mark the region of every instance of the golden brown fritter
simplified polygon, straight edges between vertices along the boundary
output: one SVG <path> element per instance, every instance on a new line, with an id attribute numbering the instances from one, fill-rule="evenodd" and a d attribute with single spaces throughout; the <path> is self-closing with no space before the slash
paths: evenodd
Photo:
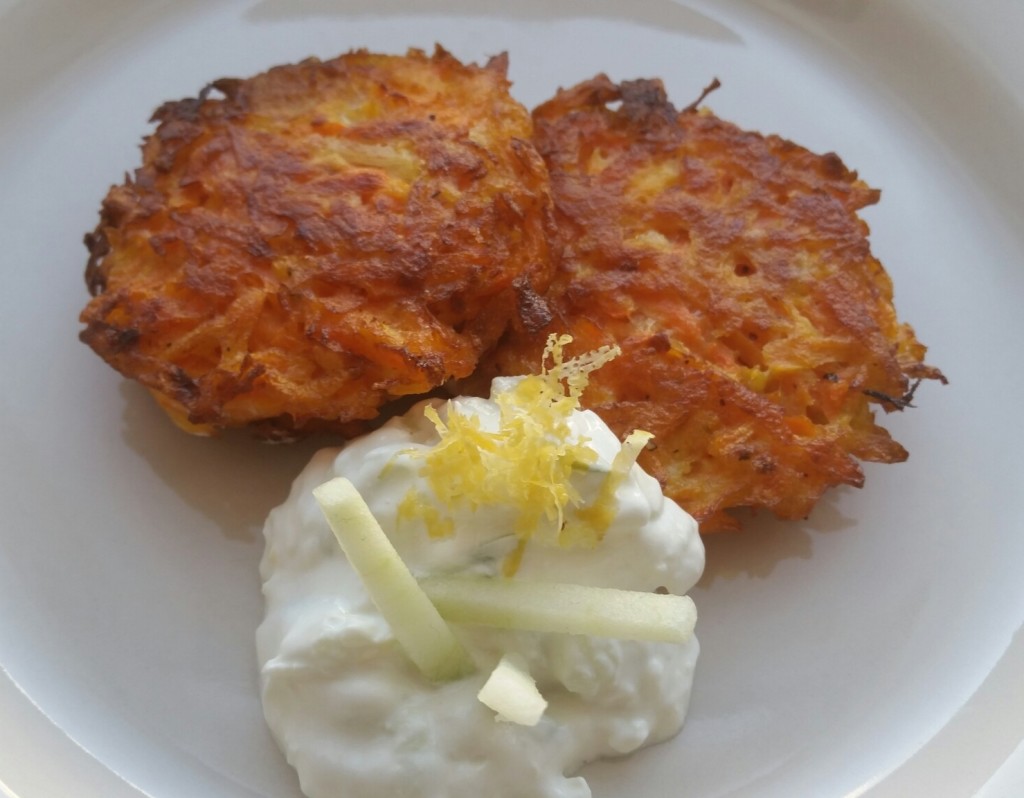
<path id="1" fill-rule="evenodd" d="M 805 516 L 828 486 L 863 483 L 858 459 L 887 462 L 903 460 L 907 453 L 873 420 L 872 404 L 891 411 L 908 404 L 913 380 L 943 376 L 922 362 L 925 350 L 909 327 L 896 321 L 890 279 L 869 250 L 867 226 L 855 213 L 879 197 L 833 154 L 818 156 L 788 141 L 745 131 L 693 107 L 678 113 L 667 100 L 660 81 L 642 80 L 615 85 L 603 76 L 564 91 L 534 111 L 535 142 L 550 171 L 564 258 L 548 296 L 555 318 L 536 333 L 510 332 L 479 375 L 514 374 L 536 368 L 548 332 L 570 332 L 580 352 L 616 341 L 624 354 L 594 374 L 584 401 L 621 434 L 640 427 L 657 436 L 640 461 L 707 530 L 737 525 L 728 508 L 764 507 L 787 519 Z"/>
<path id="2" fill-rule="evenodd" d="M 451 378 L 467 376 L 512 319 L 543 324 L 535 293 L 546 288 L 553 268 L 548 249 L 552 210 L 546 171 L 531 142 L 530 114 L 510 97 L 504 56 L 482 66 L 464 65 L 439 47 L 432 57 L 414 49 L 403 57 L 355 52 L 324 62 L 313 59 L 245 79 L 216 80 L 196 98 L 165 104 L 155 112 L 156 131 L 144 141 L 142 167 L 103 201 L 99 227 L 85 239 L 91 253 L 86 279 L 94 298 L 82 312 L 82 339 L 118 371 L 145 384 L 178 422 L 194 432 L 247 425 L 266 437 L 287 438 L 304 429 L 342 426 L 375 416 L 382 405 L 398 397 L 426 392 Z"/>

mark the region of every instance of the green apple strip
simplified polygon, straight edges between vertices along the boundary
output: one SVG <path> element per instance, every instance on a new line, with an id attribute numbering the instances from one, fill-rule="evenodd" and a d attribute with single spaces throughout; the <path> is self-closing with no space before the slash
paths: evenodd
<path id="1" fill-rule="evenodd" d="M 536 726 L 547 707 L 547 703 L 537 688 L 534 680 L 519 657 L 506 654 L 499 662 L 479 692 L 477 697 L 485 705 L 497 713 L 497 720 L 511 722 L 526 726 Z"/>
<path id="2" fill-rule="evenodd" d="M 521 630 L 598 636 L 634 640 L 684 643 L 692 636 L 697 617 L 696 607 L 690 597 L 556 583 L 546 583 L 515 579 L 448 576 L 426 578 L 419 583 L 445 620 L 453 623 L 474 624 Z"/>
<path id="3" fill-rule="evenodd" d="M 359 573 L 372 600 L 390 626 L 396 639 L 410 658 L 427 678 L 436 681 L 452 680 L 473 672 L 474 666 L 469 655 L 418 584 L 356 489 L 348 479 L 338 477 L 317 487 L 313 492 L 330 526 L 353 568 Z"/>

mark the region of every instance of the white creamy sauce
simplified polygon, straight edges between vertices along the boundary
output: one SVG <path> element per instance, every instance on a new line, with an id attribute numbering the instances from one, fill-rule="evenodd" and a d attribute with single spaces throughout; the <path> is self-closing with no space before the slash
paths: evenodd
<path id="1" fill-rule="evenodd" d="M 265 526 L 266 548 L 261 565 L 267 614 L 256 635 L 265 715 L 270 728 L 310 798 L 579 798 L 592 795 L 584 778 L 574 775 L 586 761 L 626 754 L 675 735 L 683 724 L 699 648 L 695 637 L 684 645 L 453 626 L 479 668 L 475 675 L 438 685 L 427 681 L 403 653 L 342 552 L 310 491 L 336 475 L 353 482 L 415 576 L 461 573 L 499 575 L 503 558 L 515 548 L 513 508 L 453 509 L 456 533 L 448 538 L 430 538 L 421 520 L 398 519 L 398 505 L 411 489 L 426 490 L 419 472 L 423 464 L 408 452 L 435 446 L 439 436 L 420 406 L 342 449 L 320 451 L 296 480 L 288 500 L 270 514 Z M 635 465 L 616 493 L 618 513 L 599 546 L 564 549 L 530 541 L 515 578 L 650 591 L 663 587 L 676 594 L 686 594 L 703 572 L 704 553 L 694 521 L 662 493 L 656 481 Z M 504 653 L 518 654 L 550 705 L 537 726 L 528 727 L 500 721 L 475 696 Z M 580 472 L 578 486 L 585 503 L 593 498 L 621 443 L 595 414 L 575 411 L 570 426 L 600 454 L 594 472 Z M 478 415 L 484 428 L 494 429 L 500 417 L 493 401 L 462 397 L 453 401 L 459 413 Z M 511 382 L 496 379 L 494 391 L 506 390 Z M 444 404 L 433 402 L 444 419 Z"/>

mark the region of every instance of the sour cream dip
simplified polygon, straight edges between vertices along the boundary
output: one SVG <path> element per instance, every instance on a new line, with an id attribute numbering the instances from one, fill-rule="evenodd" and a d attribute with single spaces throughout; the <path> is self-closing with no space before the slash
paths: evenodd
<path id="1" fill-rule="evenodd" d="M 269 515 L 264 528 L 266 549 L 260 566 L 267 613 L 256 634 L 265 720 L 309 798 L 583 798 L 592 792 L 578 770 L 588 761 L 627 754 L 676 735 L 684 723 L 699 647 L 695 637 L 683 644 L 636 642 L 607 638 L 452 625 L 479 670 L 466 678 L 437 685 L 425 679 L 403 652 L 344 555 L 311 493 L 314 487 L 339 475 L 351 480 L 415 577 L 464 574 L 499 577 L 515 552 L 517 579 L 686 594 L 702 574 L 705 554 L 693 519 L 663 495 L 657 482 L 634 464 L 616 485 L 610 522 L 597 544 L 563 547 L 539 536 L 523 545 L 513 530 L 521 507 L 462 504 L 447 508 L 454 532 L 439 537 L 424 515 L 405 512 L 410 495 L 431 498 L 423 477 L 423 456 L 440 442 L 438 427 L 423 411 L 432 407 L 442 423 L 457 415 L 488 431 L 501 425 L 500 395 L 516 388 L 516 379 L 495 379 L 490 399 L 429 400 L 344 448 L 321 450 L 294 482 L 289 498 Z M 524 663 L 549 705 L 537 726 L 499 721 L 476 697 L 494 666 L 508 653 Z M 578 509 L 593 505 L 622 444 L 594 413 L 576 409 L 566 417 L 574 445 L 591 448 L 596 457 L 571 478 L 579 500 L 566 510 L 564 523 L 571 524 Z"/>

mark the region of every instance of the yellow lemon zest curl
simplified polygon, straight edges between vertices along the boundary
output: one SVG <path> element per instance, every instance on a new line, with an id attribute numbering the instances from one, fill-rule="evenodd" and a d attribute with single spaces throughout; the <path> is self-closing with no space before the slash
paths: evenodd
<path id="1" fill-rule="evenodd" d="M 442 537 L 454 533 L 453 521 L 440 508 L 504 506 L 516 509 L 515 531 L 520 543 L 506 562 L 506 572 L 515 572 L 526 542 L 540 534 L 560 546 L 595 546 L 601 541 L 617 510 L 615 493 L 651 435 L 637 430 L 629 436 L 602 481 L 596 500 L 586 507 L 573 480 L 574 472 L 589 471 L 599 457 L 586 438 L 573 434 L 570 421 L 593 372 L 620 354 L 618 346 L 606 346 L 566 361 L 563 350 L 573 339 L 568 335 L 550 335 L 544 351 L 540 373 L 521 378 L 510 391 L 498 393 L 495 399 L 501 419 L 497 430 L 483 430 L 478 417 L 460 414 L 450 402 L 444 421 L 433 405 L 424 410 L 441 440 L 429 450 L 412 452 L 424 462 L 420 472 L 438 502 L 434 505 L 413 488 L 399 504 L 399 519 L 421 518 L 431 536 Z M 568 523 L 565 514 L 570 506 L 577 509 Z"/>

